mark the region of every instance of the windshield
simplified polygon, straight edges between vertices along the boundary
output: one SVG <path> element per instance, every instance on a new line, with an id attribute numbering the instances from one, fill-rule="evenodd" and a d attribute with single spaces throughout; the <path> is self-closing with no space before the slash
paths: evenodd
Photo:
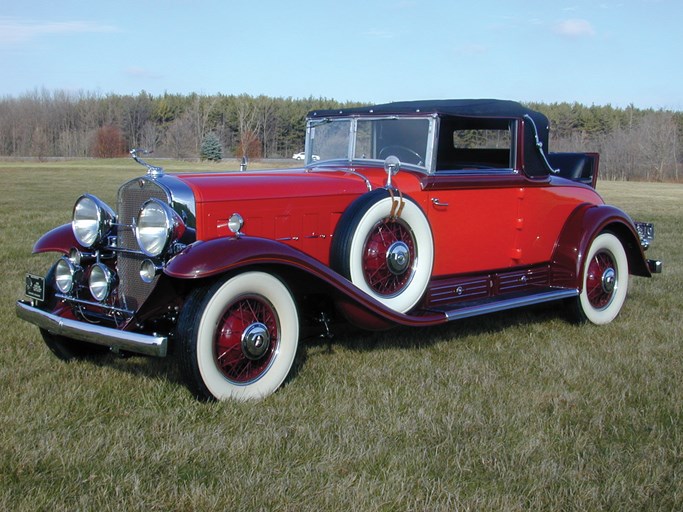
<path id="1" fill-rule="evenodd" d="M 430 117 L 386 117 L 382 118 L 341 118 L 310 121 L 307 132 L 307 163 L 328 160 L 376 160 L 383 161 L 390 156 L 396 156 L 404 164 L 410 164 L 427 170 L 431 167 L 432 151 L 431 136 L 435 119 Z"/>

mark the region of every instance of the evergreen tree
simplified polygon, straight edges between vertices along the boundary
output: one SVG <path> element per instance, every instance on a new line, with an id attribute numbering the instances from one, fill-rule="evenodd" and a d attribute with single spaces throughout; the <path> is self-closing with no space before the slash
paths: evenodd
<path id="1" fill-rule="evenodd" d="M 210 132 L 204 136 L 201 143 L 200 152 L 200 157 L 202 160 L 221 161 L 223 156 L 223 152 L 220 140 L 217 134 L 213 132 Z"/>

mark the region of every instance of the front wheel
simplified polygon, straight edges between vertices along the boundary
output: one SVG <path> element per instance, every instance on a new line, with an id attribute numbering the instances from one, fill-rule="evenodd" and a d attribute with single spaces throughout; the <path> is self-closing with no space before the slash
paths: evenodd
<path id="1" fill-rule="evenodd" d="M 180 347 L 180 368 L 190 388 L 201 398 L 246 400 L 262 398 L 271 394 L 283 383 L 293 364 L 298 345 L 299 329 L 297 309 L 290 291 L 277 277 L 261 272 L 246 272 L 192 293 L 181 313 L 178 325 L 178 335 Z"/>
<path id="2" fill-rule="evenodd" d="M 583 286 L 580 294 L 575 300 L 575 318 L 580 321 L 588 321 L 599 325 L 611 322 L 618 314 L 624 303 L 627 293 L 629 273 L 627 256 L 620 240 L 611 233 L 605 232 L 596 237 L 590 247 L 583 265 Z"/>

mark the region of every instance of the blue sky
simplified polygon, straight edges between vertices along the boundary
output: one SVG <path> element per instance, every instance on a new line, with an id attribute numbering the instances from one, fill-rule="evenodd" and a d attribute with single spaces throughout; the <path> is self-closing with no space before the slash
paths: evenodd
<path id="1" fill-rule="evenodd" d="M 327 2 L 322 0 L 278 1 L 158 0 L 74 1 L 1 0 L 0 9 L 0 96 L 17 96 L 40 89 L 129 94 L 144 90 L 151 93 L 247 94 L 302 98 L 310 96 L 375 103 L 413 99 L 494 97 L 524 101 L 565 102 L 683 110 L 683 0 L 346 0 Z"/>

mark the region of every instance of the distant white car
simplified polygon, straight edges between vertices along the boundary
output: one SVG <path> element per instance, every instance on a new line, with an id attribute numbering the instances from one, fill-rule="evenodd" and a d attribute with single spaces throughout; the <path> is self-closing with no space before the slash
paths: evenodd
<path id="1" fill-rule="evenodd" d="M 301 152 L 293 154 L 292 158 L 296 160 L 305 160 L 305 152 Z M 320 157 L 319 156 L 314 154 L 313 156 L 312 154 L 312 161 L 319 161 Z"/>

